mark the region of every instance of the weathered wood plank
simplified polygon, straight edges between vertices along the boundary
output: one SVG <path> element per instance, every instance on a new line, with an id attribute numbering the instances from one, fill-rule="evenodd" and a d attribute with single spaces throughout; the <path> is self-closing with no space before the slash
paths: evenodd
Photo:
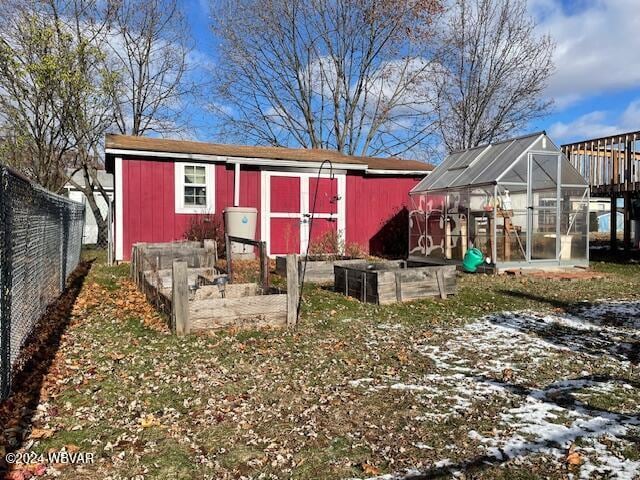
<path id="1" fill-rule="evenodd" d="M 319 260 L 309 260 L 306 265 L 305 282 L 316 283 L 331 283 L 335 282 L 335 266 L 356 266 L 358 265 L 366 267 L 368 263 L 365 259 L 351 259 Z M 279 255 L 276 259 L 276 272 L 282 276 L 286 275 L 286 257 Z M 400 261 L 384 261 L 380 263 L 393 267 L 399 266 Z M 298 267 L 300 274 L 303 270 L 304 257 L 299 257 Z"/>
<path id="2" fill-rule="evenodd" d="M 201 266 L 212 268 L 216 265 L 218 260 L 217 249 L 217 241 L 210 239 L 205 239 L 203 243 L 206 256 L 205 264 Z"/>
<path id="3" fill-rule="evenodd" d="M 195 291 L 194 300 L 229 298 L 238 298 L 254 296 L 258 295 L 258 287 L 256 283 L 244 283 L 240 284 L 226 284 L 224 291 L 224 298 L 217 285 L 205 285 L 201 286 Z"/>
<path id="4" fill-rule="evenodd" d="M 172 323 L 176 334 L 180 336 L 188 334 L 190 330 L 189 321 L 189 303 L 188 294 L 187 271 L 187 263 L 183 261 L 174 261 L 173 266 L 172 293 Z"/>
<path id="5" fill-rule="evenodd" d="M 280 327 L 287 326 L 287 294 L 277 294 L 275 295 L 262 295 L 251 297 L 197 300 L 191 301 L 189 307 L 189 314 L 193 330 L 226 328 L 232 326 L 241 328 Z"/>
<path id="6" fill-rule="evenodd" d="M 227 273 L 229 278 L 229 282 L 233 282 L 233 273 L 232 254 L 232 250 L 231 241 L 229 235 L 225 233 L 225 245 L 226 265 Z"/>
<path id="7" fill-rule="evenodd" d="M 442 270 L 437 270 L 436 273 L 436 278 L 439 292 L 441 300 L 442 299 L 446 299 L 447 297 L 447 293 L 446 291 L 444 275 Z"/>
<path id="8" fill-rule="evenodd" d="M 300 295 L 299 288 L 299 274 L 297 257 L 294 253 L 286 256 L 287 299 L 287 326 L 290 328 L 295 328 L 297 324 Z"/>
<path id="9" fill-rule="evenodd" d="M 213 278 L 218 275 L 217 271 L 215 269 L 207 268 L 188 268 L 188 283 L 191 287 L 197 285 L 198 281 L 198 277 Z M 162 286 L 171 287 L 172 283 L 172 275 L 171 270 L 161 270 L 156 272 L 145 272 L 145 275 L 155 274 L 157 279 L 162 282 Z"/>
<path id="10" fill-rule="evenodd" d="M 408 301 L 427 297 L 440 296 L 446 298 L 447 295 L 455 294 L 457 280 L 455 266 L 436 266 L 409 268 L 400 268 L 382 264 L 379 270 L 370 268 L 366 263 L 353 266 L 334 265 L 334 279 L 335 291 L 341 292 L 365 302 L 385 305 L 399 301 Z"/>

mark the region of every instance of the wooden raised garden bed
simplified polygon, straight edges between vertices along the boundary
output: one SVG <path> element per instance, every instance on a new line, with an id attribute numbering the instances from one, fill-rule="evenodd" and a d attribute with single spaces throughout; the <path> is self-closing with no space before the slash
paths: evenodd
<path id="1" fill-rule="evenodd" d="M 306 266 L 305 277 L 305 282 L 318 283 L 334 283 L 334 266 L 340 266 L 359 265 L 367 260 L 360 258 L 315 255 L 310 256 Z M 286 256 L 276 256 L 276 272 L 282 276 L 286 276 Z M 299 275 L 302 275 L 304 264 L 304 255 L 298 258 L 298 269 Z M 390 261 L 390 263 L 396 265 L 399 263 Z"/>
<path id="2" fill-rule="evenodd" d="M 444 266 L 409 267 L 361 262 L 359 265 L 334 266 L 334 274 L 335 278 L 334 287 L 335 291 L 357 299 L 363 302 L 383 305 L 432 297 L 439 297 L 443 298 L 456 292 L 456 267 L 452 265 Z"/>
<path id="3" fill-rule="evenodd" d="M 179 252 L 172 243 L 158 255 L 159 246 L 149 250 L 143 245 L 134 245 L 132 272 L 137 284 L 154 306 L 169 318 L 172 330 L 179 335 L 197 331 L 229 328 L 250 329 L 267 327 L 277 328 L 295 325 L 298 293 L 297 277 L 292 283 L 292 288 L 282 291 L 278 289 L 255 283 L 228 283 L 229 277 L 214 267 L 205 267 L 201 266 L 189 268 L 189 264 L 207 265 L 213 263 L 213 259 L 206 258 L 212 251 L 191 246 L 187 247 L 191 255 L 206 257 L 196 262 L 191 262 L 183 255 L 175 255 L 180 259 L 173 262 L 171 269 L 164 268 L 160 269 L 154 268 L 158 256 L 163 258 L 163 267 L 169 260 L 170 251 Z M 291 269 L 295 271 L 295 261 L 290 259 Z M 223 285 L 218 285 L 218 280 L 224 280 Z M 151 266 L 149 270 L 137 270 Z M 150 250 L 151 256 L 146 255 Z"/>

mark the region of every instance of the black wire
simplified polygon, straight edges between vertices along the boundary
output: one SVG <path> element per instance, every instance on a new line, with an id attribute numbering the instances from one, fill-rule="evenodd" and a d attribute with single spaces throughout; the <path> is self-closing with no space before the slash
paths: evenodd
<path id="1" fill-rule="evenodd" d="M 311 243 L 313 223 L 314 222 L 319 183 L 320 183 L 321 173 L 324 166 L 327 162 L 329 164 L 330 172 L 329 180 L 333 180 L 333 163 L 329 160 L 324 160 L 319 167 L 315 189 L 309 225 L 308 239 L 307 244 L 301 277 L 299 295 L 296 312 L 296 324 L 298 323 L 299 319 L 303 294 L 304 283 L 309 255 L 309 250 Z"/>

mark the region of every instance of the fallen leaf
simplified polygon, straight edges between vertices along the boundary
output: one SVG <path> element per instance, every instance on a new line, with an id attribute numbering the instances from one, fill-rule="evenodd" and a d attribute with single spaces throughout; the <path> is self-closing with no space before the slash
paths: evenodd
<path id="1" fill-rule="evenodd" d="M 54 430 L 49 429 L 45 429 L 33 428 L 30 434 L 30 438 L 33 439 L 45 439 L 49 438 L 54 435 Z"/>
<path id="2" fill-rule="evenodd" d="M 583 461 L 581 454 L 577 452 L 573 452 L 568 455 L 566 459 L 568 464 L 572 466 L 577 466 L 581 465 Z"/>
<path id="3" fill-rule="evenodd" d="M 370 475 L 379 475 L 381 472 L 381 470 L 375 466 L 367 463 L 363 463 L 362 465 L 362 469 L 365 474 Z"/>
<path id="4" fill-rule="evenodd" d="M 408 362 L 409 358 L 409 357 L 406 351 L 404 350 L 405 349 L 401 350 L 395 355 L 398 360 L 401 364 L 405 364 Z"/>
<path id="5" fill-rule="evenodd" d="M 145 416 L 140 419 L 140 423 L 143 428 L 148 428 L 152 426 L 155 426 L 160 425 L 160 422 L 156 419 L 154 415 L 150 414 Z"/>

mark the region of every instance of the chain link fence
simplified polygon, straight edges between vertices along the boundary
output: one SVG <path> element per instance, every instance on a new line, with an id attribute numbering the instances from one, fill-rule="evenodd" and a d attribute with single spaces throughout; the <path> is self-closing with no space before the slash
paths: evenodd
<path id="1" fill-rule="evenodd" d="M 11 376 L 20 352 L 38 320 L 45 313 L 47 306 L 59 296 L 65 287 L 67 276 L 77 267 L 81 252 L 84 218 L 84 206 L 43 189 L 10 169 L 0 165 L 0 399 L 5 399 L 10 390 Z"/>

